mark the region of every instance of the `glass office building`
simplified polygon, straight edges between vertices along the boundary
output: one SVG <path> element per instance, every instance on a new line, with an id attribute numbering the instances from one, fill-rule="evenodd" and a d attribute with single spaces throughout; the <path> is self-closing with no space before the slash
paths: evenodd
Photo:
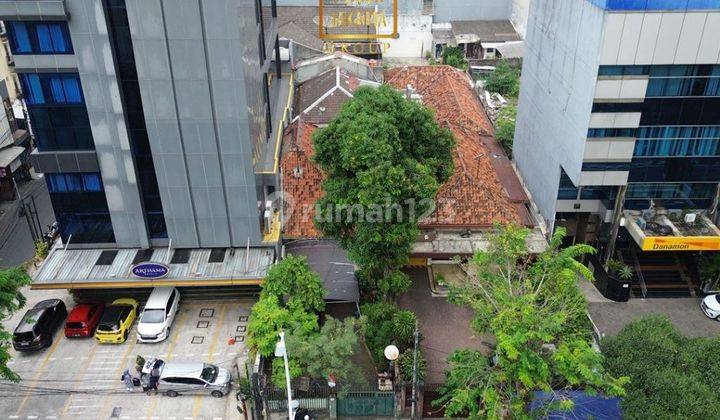
<path id="1" fill-rule="evenodd" d="M 257 172 L 258 151 L 276 134 L 270 105 L 269 74 L 280 77 L 279 64 L 271 61 L 278 47 L 274 0 L 227 0 L 190 2 L 181 8 L 172 0 L 17 0 L 0 2 L 0 17 L 6 24 L 9 48 L 22 86 L 37 147 L 31 156 L 36 170 L 45 174 L 62 239 L 78 246 L 106 248 L 147 248 L 171 246 L 178 248 L 205 248 L 267 246 L 263 241 L 265 198 L 277 185 L 277 174 Z"/>
<path id="2" fill-rule="evenodd" d="M 557 8 L 547 8 L 536 2 L 531 5 L 513 157 L 550 230 L 562 225 L 568 232 L 568 243 L 587 242 L 595 245 L 610 258 L 620 258 L 641 272 L 644 262 L 659 256 L 651 252 L 659 250 L 710 252 L 720 251 L 720 232 L 717 227 L 720 168 L 720 54 L 720 1 L 607 0 L 587 0 L 575 2 L 557 2 Z M 684 266 L 691 253 L 664 257 Z M 656 236 L 671 246 L 654 246 Z"/>

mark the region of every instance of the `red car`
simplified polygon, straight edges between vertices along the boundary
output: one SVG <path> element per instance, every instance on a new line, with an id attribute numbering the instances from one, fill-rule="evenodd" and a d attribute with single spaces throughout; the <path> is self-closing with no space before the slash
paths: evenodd
<path id="1" fill-rule="evenodd" d="M 76 337 L 91 337 L 94 333 L 104 309 L 104 304 L 100 303 L 82 303 L 74 307 L 68 316 L 65 326 L 65 336 L 69 338 Z"/>

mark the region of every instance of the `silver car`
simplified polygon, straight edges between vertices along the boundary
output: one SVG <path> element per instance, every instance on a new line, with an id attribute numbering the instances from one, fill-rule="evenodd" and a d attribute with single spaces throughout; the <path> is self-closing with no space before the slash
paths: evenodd
<path id="1" fill-rule="evenodd" d="M 208 393 L 214 397 L 220 398 L 226 395 L 229 391 L 231 383 L 231 376 L 228 370 L 208 363 L 199 363 L 168 362 L 163 365 L 160 373 L 160 377 L 158 385 L 158 391 L 168 396 L 173 397 L 183 394 L 201 394 Z"/>

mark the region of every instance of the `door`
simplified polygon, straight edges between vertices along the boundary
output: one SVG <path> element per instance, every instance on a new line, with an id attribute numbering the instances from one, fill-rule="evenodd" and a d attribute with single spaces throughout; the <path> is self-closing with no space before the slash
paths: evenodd
<path id="1" fill-rule="evenodd" d="M 167 319 L 166 322 L 166 327 L 169 329 L 173 322 L 177 311 L 178 306 L 177 301 L 177 293 L 175 289 L 174 289 L 171 294 L 166 305 L 165 311 Z"/>

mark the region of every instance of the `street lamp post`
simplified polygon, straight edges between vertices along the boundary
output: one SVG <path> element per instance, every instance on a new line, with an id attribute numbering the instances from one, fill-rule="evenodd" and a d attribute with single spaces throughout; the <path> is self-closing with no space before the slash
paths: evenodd
<path id="1" fill-rule="evenodd" d="M 284 338 L 284 331 L 279 331 L 280 341 L 276 345 L 275 352 L 275 356 L 278 357 L 283 356 L 285 374 L 286 378 L 287 395 L 287 399 L 289 420 L 293 420 L 293 410 L 292 401 L 291 384 L 286 346 Z"/>

